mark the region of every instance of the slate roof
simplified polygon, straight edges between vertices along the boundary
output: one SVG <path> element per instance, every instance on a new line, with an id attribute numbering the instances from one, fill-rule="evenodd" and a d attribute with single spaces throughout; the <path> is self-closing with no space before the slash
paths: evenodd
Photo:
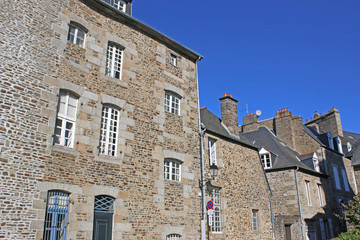
<path id="1" fill-rule="evenodd" d="M 255 141 L 254 144 L 260 147 L 263 147 L 268 149 L 273 153 L 277 155 L 273 161 L 271 170 L 277 170 L 291 168 L 299 167 L 301 169 L 314 174 L 322 174 L 317 172 L 300 161 L 298 157 L 297 158 L 298 153 L 293 150 L 274 135 L 268 128 L 264 127 L 260 127 L 258 130 L 246 133 L 240 133 L 244 136 L 250 140 Z M 269 169 L 266 170 L 269 171 Z"/>
<path id="2" fill-rule="evenodd" d="M 314 153 L 315 152 L 311 152 L 309 153 L 296 156 L 301 160 L 301 161 L 306 160 L 311 158 L 312 160 Z"/>
<path id="3" fill-rule="evenodd" d="M 352 164 L 353 165 L 360 165 L 360 140 L 352 149 L 349 153 L 346 154 L 346 157 L 351 158 Z"/>
<path id="4" fill-rule="evenodd" d="M 350 141 L 356 143 L 360 141 L 360 134 L 346 131 L 343 131 L 344 138 L 345 138 Z"/>
<path id="5" fill-rule="evenodd" d="M 201 122 L 205 125 L 206 129 L 206 131 L 210 132 L 221 137 L 224 137 L 231 140 L 239 143 L 244 144 L 250 147 L 257 149 L 257 146 L 256 146 L 249 141 L 246 137 L 237 136 L 230 134 L 226 127 L 222 122 L 220 118 L 219 118 L 211 112 L 206 108 L 201 108 L 200 111 L 200 116 Z"/>

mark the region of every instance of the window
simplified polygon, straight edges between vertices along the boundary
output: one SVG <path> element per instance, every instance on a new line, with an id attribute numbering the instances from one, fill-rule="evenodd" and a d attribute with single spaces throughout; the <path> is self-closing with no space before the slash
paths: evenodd
<path id="1" fill-rule="evenodd" d="M 126 12 L 126 2 L 125 2 L 121 0 L 102 0 L 105 2 L 109 4 L 119 10 L 123 12 Z"/>
<path id="2" fill-rule="evenodd" d="M 308 204 L 309 206 L 312 205 L 310 191 L 310 183 L 309 181 L 305 181 L 306 197 L 307 195 Z"/>
<path id="3" fill-rule="evenodd" d="M 348 142 L 346 144 L 347 150 L 349 153 L 352 149 L 352 147 L 350 143 Z"/>
<path id="4" fill-rule="evenodd" d="M 339 175 L 338 170 L 336 165 L 333 165 L 333 173 L 335 181 L 336 189 L 340 190 L 341 189 Z"/>
<path id="5" fill-rule="evenodd" d="M 164 178 L 169 180 L 180 181 L 180 171 L 181 165 L 179 162 L 172 160 L 165 160 L 164 165 Z"/>
<path id="6" fill-rule="evenodd" d="M 61 191 L 48 191 L 45 219 L 43 240 L 66 240 L 66 232 L 68 212 L 69 200 L 69 194 Z"/>
<path id="7" fill-rule="evenodd" d="M 323 192 L 322 185 L 320 184 L 316 185 L 318 186 L 318 193 L 319 203 L 322 208 L 323 206 L 324 208 L 325 204 L 323 196 Z"/>
<path id="8" fill-rule="evenodd" d="M 327 134 L 327 135 L 329 147 L 330 148 L 334 150 L 334 145 L 333 138 L 330 132 L 328 133 Z"/>
<path id="9" fill-rule="evenodd" d="M 73 147 L 74 134 L 75 128 L 76 117 L 77 107 L 77 101 L 78 101 L 77 97 L 69 92 L 60 90 L 59 99 L 57 114 L 55 130 L 54 139 L 54 144 L 57 144 L 68 147 Z"/>
<path id="10" fill-rule="evenodd" d="M 171 65 L 176 66 L 177 66 L 177 56 L 173 54 L 171 54 L 170 57 L 170 61 Z"/>
<path id="11" fill-rule="evenodd" d="M 174 113 L 178 115 L 180 114 L 180 98 L 179 98 L 173 94 L 166 92 L 165 95 L 165 111 L 172 113 Z"/>
<path id="12" fill-rule="evenodd" d="M 346 208 L 342 205 L 345 204 L 344 200 L 340 198 L 338 200 L 340 216 L 344 216 L 345 209 Z"/>
<path id="13" fill-rule="evenodd" d="M 102 154 L 112 156 L 116 156 L 117 146 L 117 139 L 119 119 L 119 110 L 110 106 L 104 106 L 102 112 L 101 130 L 100 139 L 100 154 Z"/>
<path id="14" fill-rule="evenodd" d="M 252 231 L 258 231 L 258 210 L 252 210 Z"/>
<path id="15" fill-rule="evenodd" d="M 182 235 L 176 234 L 170 234 L 166 236 L 166 240 L 179 240 L 181 236 Z"/>
<path id="16" fill-rule="evenodd" d="M 216 141 L 212 139 L 209 139 L 208 142 L 209 154 L 210 166 L 213 165 L 217 165 L 216 158 Z"/>
<path id="17" fill-rule="evenodd" d="M 313 159 L 313 163 L 315 171 L 320 172 L 320 168 L 318 159 L 316 155 L 317 154 L 314 154 Z"/>
<path id="18" fill-rule="evenodd" d="M 342 172 L 342 176 L 344 184 L 345 189 L 346 191 L 350 191 L 348 180 L 346 172 L 343 168 L 341 171 Z"/>
<path id="19" fill-rule="evenodd" d="M 113 212 L 114 214 L 114 198 L 109 196 L 104 195 L 100 195 L 95 197 L 94 208 L 94 216 L 93 235 L 93 239 L 96 240 L 111 240 L 112 238 Z"/>
<path id="20" fill-rule="evenodd" d="M 271 168 L 271 164 L 270 155 L 269 153 L 265 154 L 261 154 L 260 157 L 261 155 L 261 160 L 264 168 L 267 169 L 267 168 Z"/>
<path id="21" fill-rule="evenodd" d="M 73 43 L 82 47 L 84 47 L 85 43 L 86 34 L 84 30 L 80 28 L 80 27 L 73 24 L 70 24 L 69 27 L 68 37 L 68 41 Z"/>
<path id="22" fill-rule="evenodd" d="M 212 200 L 214 204 L 213 208 L 214 210 L 214 216 L 212 226 L 212 232 L 216 233 L 217 232 L 221 232 L 221 211 L 220 192 L 220 188 L 213 188 L 212 191 Z"/>
<path id="23" fill-rule="evenodd" d="M 111 43 L 109 43 L 107 50 L 106 72 L 106 75 L 114 78 L 121 79 L 122 66 L 123 56 L 123 48 L 122 48 L 118 45 Z"/>

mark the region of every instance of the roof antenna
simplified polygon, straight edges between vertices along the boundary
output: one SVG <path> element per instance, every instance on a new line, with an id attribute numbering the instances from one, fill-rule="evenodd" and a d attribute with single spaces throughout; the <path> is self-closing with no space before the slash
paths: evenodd
<path id="1" fill-rule="evenodd" d="M 247 102 L 243 102 L 243 103 L 246 107 L 246 114 L 248 114 L 248 103 Z"/>

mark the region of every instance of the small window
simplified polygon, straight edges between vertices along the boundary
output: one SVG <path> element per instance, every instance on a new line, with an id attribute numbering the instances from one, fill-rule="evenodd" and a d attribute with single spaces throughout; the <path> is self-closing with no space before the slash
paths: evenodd
<path id="1" fill-rule="evenodd" d="M 176 234 L 170 234 L 166 236 L 166 240 L 179 240 L 181 236 L 182 235 Z"/>
<path id="2" fill-rule="evenodd" d="M 342 169 L 341 172 L 342 172 L 342 176 L 344 184 L 345 190 L 349 192 L 350 190 L 349 184 L 346 172 L 346 170 Z"/>
<path id="3" fill-rule="evenodd" d="M 352 147 L 350 143 L 348 142 L 346 144 L 347 150 L 349 153 L 352 149 Z"/>
<path id="4" fill-rule="evenodd" d="M 313 163 L 315 171 L 320 172 L 320 168 L 319 161 L 316 155 L 314 153 L 313 162 Z"/>
<path id="5" fill-rule="evenodd" d="M 217 165 L 216 156 L 216 141 L 212 139 L 210 139 L 208 140 L 209 156 L 210 166 L 213 165 Z"/>
<path id="6" fill-rule="evenodd" d="M 170 56 L 170 61 L 171 65 L 176 66 L 177 66 L 177 64 L 178 60 L 176 55 L 172 54 Z"/>
<path id="7" fill-rule="evenodd" d="M 305 186 L 306 194 L 308 202 L 308 205 L 311 206 L 312 204 L 311 200 L 310 187 L 310 183 L 309 181 L 305 181 Z"/>
<path id="8" fill-rule="evenodd" d="M 318 193 L 319 203 L 321 207 L 324 207 L 325 205 L 323 190 L 322 185 L 320 184 L 318 184 Z"/>
<path id="9" fill-rule="evenodd" d="M 339 175 L 337 166 L 335 165 L 333 165 L 333 174 L 334 176 L 336 189 L 341 190 Z"/>
<path id="10" fill-rule="evenodd" d="M 214 210 L 214 214 L 213 221 L 211 229 L 213 233 L 220 233 L 222 229 L 221 226 L 221 201 L 220 192 L 220 188 L 213 188 L 212 191 L 212 200 L 214 204 L 213 208 Z"/>
<path id="11" fill-rule="evenodd" d="M 252 210 L 252 231 L 258 231 L 258 210 Z"/>
<path id="12" fill-rule="evenodd" d="M 123 54 L 123 48 L 122 48 L 118 45 L 111 43 L 109 43 L 107 50 L 106 72 L 106 75 L 114 78 L 121 79 L 122 68 Z"/>
<path id="13" fill-rule="evenodd" d="M 78 26 L 73 24 L 70 24 L 69 27 L 68 37 L 68 41 L 80 46 L 83 47 L 85 46 L 85 42 L 86 34 L 84 30 Z"/>
<path id="14" fill-rule="evenodd" d="M 100 146 L 100 154 L 102 154 L 112 156 L 116 156 L 117 148 L 118 131 L 119 117 L 119 110 L 113 107 L 109 106 L 105 106 L 103 107 L 101 123 Z"/>
<path id="15" fill-rule="evenodd" d="M 74 134 L 75 130 L 75 126 L 77 110 L 77 104 L 78 100 L 76 96 L 71 93 L 67 91 L 62 91 L 61 89 L 59 96 L 59 100 L 58 105 L 56 122 L 54 138 L 54 144 L 56 144 L 68 147 L 73 147 Z"/>
<path id="16" fill-rule="evenodd" d="M 268 153 L 266 154 L 261 154 L 260 157 L 261 155 L 261 160 L 264 168 L 266 169 L 271 168 L 271 163 L 270 154 Z"/>
<path id="17" fill-rule="evenodd" d="M 168 92 L 166 92 L 165 95 L 165 111 L 179 115 L 180 113 L 180 98 L 176 96 L 175 95 Z"/>
<path id="18" fill-rule="evenodd" d="M 181 165 L 179 162 L 172 160 L 165 160 L 164 165 L 164 178 L 170 180 L 176 181 L 180 181 L 181 180 L 180 175 Z"/>
<path id="19" fill-rule="evenodd" d="M 119 10 L 123 12 L 126 12 L 126 2 L 121 0 L 102 0 L 105 2 L 109 4 Z"/>
<path id="20" fill-rule="evenodd" d="M 68 213 L 69 199 L 69 194 L 61 191 L 49 191 L 48 193 L 45 217 L 44 230 L 43 239 L 46 240 L 55 240 L 53 239 L 66 240 L 66 233 Z"/>

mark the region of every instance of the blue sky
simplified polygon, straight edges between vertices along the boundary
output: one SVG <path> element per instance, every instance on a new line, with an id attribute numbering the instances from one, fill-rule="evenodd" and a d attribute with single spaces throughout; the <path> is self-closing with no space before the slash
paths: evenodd
<path id="1" fill-rule="evenodd" d="M 248 102 L 249 114 L 259 109 L 263 112 L 260 120 L 272 118 L 277 110 L 288 107 L 293 114 L 302 116 L 304 120 L 313 116 L 315 111 L 325 113 L 335 106 L 340 112 L 344 130 L 360 133 L 360 0 L 229 0 L 225 1 L 201 0 L 133 0 L 133 16 L 196 52 L 204 56 L 199 66 L 200 104 L 220 117 L 220 106 L 218 98 L 229 92 L 238 101 L 239 124 L 242 124 L 242 117 L 247 114 L 244 102 Z"/>

